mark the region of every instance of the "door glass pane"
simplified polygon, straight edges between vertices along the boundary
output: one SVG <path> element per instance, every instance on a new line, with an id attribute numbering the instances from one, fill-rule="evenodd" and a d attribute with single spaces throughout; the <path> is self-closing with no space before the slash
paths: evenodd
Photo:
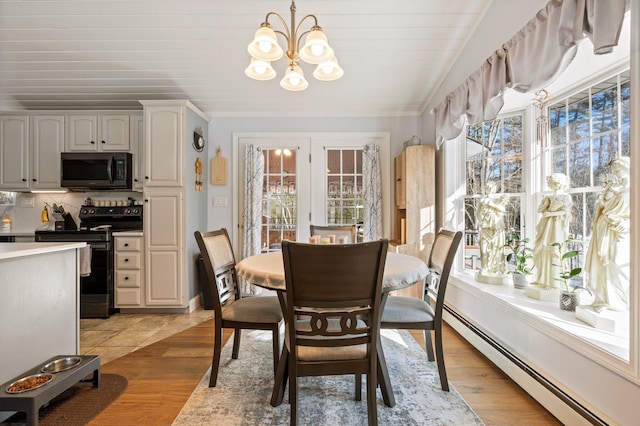
<path id="1" fill-rule="evenodd" d="M 362 224 L 363 218 L 362 177 L 362 149 L 326 149 L 327 173 L 326 178 L 327 186 L 326 191 L 327 195 L 326 206 L 326 224 L 341 226 L 345 225 Z"/>
<path id="2" fill-rule="evenodd" d="M 264 159 L 265 169 L 263 185 L 263 215 L 261 239 L 263 251 L 280 250 L 283 239 L 296 241 L 297 213 L 297 194 L 296 151 L 292 149 L 277 149 L 271 148 L 262 150 Z"/>

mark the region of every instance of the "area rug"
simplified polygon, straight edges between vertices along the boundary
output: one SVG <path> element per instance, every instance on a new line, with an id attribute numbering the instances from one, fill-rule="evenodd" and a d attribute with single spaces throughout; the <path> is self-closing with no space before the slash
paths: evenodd
<path id="1" fill-rule="evenodd" d="M 94 388 L 92 382 L 80 382 L 74 385 L 50 401 L 48 405 L 40 409 L 39 426 L 84 426 L 117 399 L 126 389 L 128 385 L 127 379 L 120 375 L 102 373 L 100 387 Z M 26 425 L 26 416 L 22 413 L 18 413 L 0 424 L 15 426 Z"/>
<path id="2" fill-rule="evenodd" d="M 273 383 L 271 331 L 243 331 L 239 359 L 231 360 L 231 342 L 223 347 L 217 387 L 208 388 L 210 369 L 205 375 L 174 422 L 173 426 L 224 425 L 289 425 L 291 406 L 287 403 L 288 389 L 285 393 L 285 402 L 276 408 L 269 404 Z M 384 406 L 379 388 L 377 392 L 378 415 L 379 425 L 484 425 L 454 388 L 450 384 L 450 392 L 441 391 L 436 365 L 426 359 L 426 354 L 407 331 L 382 330 L 383 346 L 396 401 L 396 406 L 392 408 Z M 362 401 L 354 401 L 354 376 L 331 376 L 327 377 L 307 377 L 299 379 L 299 409 L 298 416 L 300 425 L 356 425 L 361 426 L 367 422 L 366 391 L 363 378 L 363 390 Z"/>

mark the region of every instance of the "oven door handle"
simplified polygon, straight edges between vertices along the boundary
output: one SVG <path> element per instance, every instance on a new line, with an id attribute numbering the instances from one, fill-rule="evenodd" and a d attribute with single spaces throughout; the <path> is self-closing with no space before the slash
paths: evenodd
<path id="1" fill-rule="evenodd" d="M 109 242 L 89 242 L 91 243 L 87 243 L 90 247 L 93 250 L 109 251 Z"/>

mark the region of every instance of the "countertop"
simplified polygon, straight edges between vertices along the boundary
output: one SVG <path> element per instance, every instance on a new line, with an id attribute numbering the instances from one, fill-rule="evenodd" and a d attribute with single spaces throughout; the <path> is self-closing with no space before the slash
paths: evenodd
<path id="1" fill-rule="evenodd" d="M 47 243 L 0 243 L 0 260 L 36 255 L 54 252 L 81 248 L 86 246 L 86 242 L 56 243 Z"/>
<path id="2" fill-rule="evenodd" d="M 143 236 L 143 231 L 141 230 L 137 230 L 139 231 L 113 231 L 112 234 L 115 237 L 139 237 Z"/>
<path id="3" fill-rule="evenodd" d="M 35 230 L 12 230 L 10 231 L 0 231 L 0 236 L 29 236 L 33 237 L 35 234 Z"/>

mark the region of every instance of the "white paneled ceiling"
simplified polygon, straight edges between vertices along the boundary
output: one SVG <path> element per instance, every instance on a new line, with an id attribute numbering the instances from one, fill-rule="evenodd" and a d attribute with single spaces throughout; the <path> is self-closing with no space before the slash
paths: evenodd
<path id="1" fill-rule="evenodd" d="M 139 99 L 188 99 L 211 116 L 393 116 L 421 114 L 428 102 L 487 9 L 492 0 L 300 0 L 296 2 L 298 20 L 308 13 L 316 15 L 345 72 L 344 78 L 333 82 L 322 82 L 312 78 L 313 66 L 302 63 L 310 87 L 302 92 L 287 92 L 278 85 L 286 67 L 285 58 L 272 63 L 278 75 L 271 81 L 255 81 L 245 76 L 244 71 L 249 61 L 247 46 L 268 12 L 277 12 L 290 22 L 289 0 L 0 0 L 0 111 L 48 109 L 140 109 Z M 270 19 L 275 29 L 282 28 L 277 20 Z"/>

